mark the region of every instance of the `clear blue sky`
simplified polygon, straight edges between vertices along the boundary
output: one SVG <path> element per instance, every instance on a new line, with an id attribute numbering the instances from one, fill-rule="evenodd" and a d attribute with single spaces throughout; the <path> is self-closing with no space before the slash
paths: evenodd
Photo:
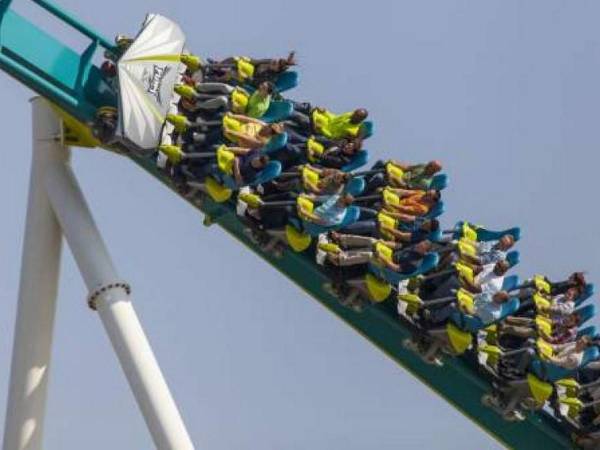
<path id="1" fill-rule="evenodd" d="M 308 0 L 292 2 L 273 0 L 209 2 L 143 0 L 101 1 L 60 0 L 60 4 L 106 34 L 135 33 L 146 12 L 162 13 L 179 22 L 188 35 L 190 47 L 202 56 L 223 57 L 235 54 L 270 56 L 297 49 L 302 80 L 293 97 L 341 111 L 361 106 L 369 109 L 378 129 L 368 145 L 374 156 L 412 161 L 443 159 L 452 182 L 444 197 L 448 208 L 446 226 L 463 217 L 496 227 L 523 226 L 521 276 L 541 272 L 558 279 L 572 270 L 588 269 L 590 278 L 598 280 L 600 214 L 595 211 L 600 141 L 600 32 L 597 25 L 600 3 L 593 1 L 373 1 L 365 3 Z M 200 214 L 125 159 L 100 151 L 76 150 L 74 160 L 76 171 L 121 274 L 134 286 L 135 305 L 199 450 L 347 450 L 415 448 L 470 449 L 498 448 L 497 444 L 267 265 L 216 228 L 203 228 Z M 151 449 L 152 444 L 98 318 L 85 305 L 86 291 L 69 252 L 65 250 L 46 433 L 47 450 Z M 5 193 L 0 233 L 0 424 L 4 416 L 30 161 L 30 92 L 2 74 L 0 80 L 3 165 L 0 169 L 0 190 Z"/>

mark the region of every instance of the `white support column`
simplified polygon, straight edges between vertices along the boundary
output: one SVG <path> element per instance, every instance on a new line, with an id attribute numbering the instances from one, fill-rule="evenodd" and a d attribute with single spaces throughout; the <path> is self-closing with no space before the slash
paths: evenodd
<path id="1" fill-rule="evenodd" d="M 130 300 L 128 285 L 119 279 L 102 238 L 96 226 L 70 165 L 67 161 L 51 163 L 46 172 L 45 184 L 50 200 L 67 241 L 89 290 L 89 302 L 98 312 L 156 445 L 158 450 L 193 450 L 194 448 L 181 417 Z"/>
<path id="2" fill-rule="evenodd" d="M 39 97 L 32 100 L 33 132 L 33 152 L 19 294 L 5 427 L 3 445 L 3 450 L 41 450 L 42 444 L 50 362 L 61 251 L 61 232 L 43 185 L 44 171 L 50 162 L 66 163 L 69 158 L 69 151 L 54 139 L 60 134 L 60 122 L 47 103 Z"/>

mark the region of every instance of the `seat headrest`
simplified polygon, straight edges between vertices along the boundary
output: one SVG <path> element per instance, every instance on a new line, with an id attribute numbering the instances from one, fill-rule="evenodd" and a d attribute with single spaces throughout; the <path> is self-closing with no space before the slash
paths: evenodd
<path id="1" fill-rule="evenodd" d="M 507 291 L 511 291 L 515 289 L 518 285 L 519 281 L 519 279 L 517 275 L 511 275 L 509 276 L 505 276 L 503 281 L 502 290 Z"/>
<path id="2" fill-rule="evenodd" d="M 276 152 L 282 148 L 287 144 L 288 136 L 286 132 L 279 134 L 271 137 L 268 143 L 261 149 L 261 153 L 266 154 L 271 154 Z"/>
<path id="3" fill-rule="evenodd" d="M 349 172 L 358 169 L 366 164 L 367 164 L 369 158 L 368 154 L 368 150 L 363 149 L 357 152 L 352 159 L 347 165 L 343 166 L 341 170 L 345 172 Z"/>
<path id="4" fill-rule="evenodd" d="M 265 183 L 272 180 L 280 175 L 282 168 L 280 161 L 269 161 L 265 167 L 258 175 L 252 185 L 256 185 Z"/>
<path id="5" fill-rule="evenodd" d="M 596 334 L 596 330 L 595 326 L 588 326 L 578 331 L 577 336 L 578 338 L 584 336 L 588 336 L 592 338 L 594 338 Z"/>
<path id="6" fill-rule="evenodd" d="M 578 306 L 584 302 L 588 299 L 594 294 L 594 289 L 595 291 L 594 285 L 590 283 L 586 284 L 582 293 L 579 297 L 576 298 L 575 303 Z"/>
<path id="7" fill-rule="evenodd" d="M 364 177 L 354 177 L 346 184 L 345 188 L 345 192 L 355 197 L 360 195 L 365 190 L 366 184 Z"/>
<path id="8" fill-rule="evenodd" d="M 595 315 L 595 305 L 591 304 L 584 306 L 575 310 L 575 314 L 576 313 L 580 316 L 581 320 L 580 325 L 584 323 L 590 319 Z"/>
<path id="9" fill-rule="evenodd" d="M 433 175 L 429 189 L 436 190 L 440 191 L 446 188 L 448 184 L 448 176 L 445 174 L 438 174 L 434 176 Z"/>
<path id="10" fill-rule="evenodd" d="M 431 208 L 431 209 L 424 217 L 428 219 L 431 219 L 439 217 L 443 213 L 445 209 L 443 201 L 439 201 L 436 205 Z"/>
<path id="11" fill-rule="evenodd" d="M 506 260 L 510 266 L 510 267 L 514 267 L 515 266 L 519 263 L 520 259 L 520 253 L 517 251 L 511 251 L 506 254 Z"/>
<path id="12" fill-rule="evenodd" d="M 582 362 L 580 366 L 581 367 L 585 366 L 587 364 L 600 358 L 600 349 L 598 349 L 598 347 L 594 345 L 590 347 L 585 350 L 583 355 Z"/>

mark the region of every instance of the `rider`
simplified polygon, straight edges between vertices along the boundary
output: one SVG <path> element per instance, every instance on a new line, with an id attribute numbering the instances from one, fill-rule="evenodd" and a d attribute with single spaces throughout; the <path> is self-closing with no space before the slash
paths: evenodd
<path id="1" fill-rule="evenodd" d="M 345 216 L 348 206 L 352 204 L 354 200 L 354 196 L 347 194 L 341 195 L 333 195 L 326 197 L 322 204 L 315 208 L 313 212 L 308 211 L 303 205 L 302 203 L 298 203 L 298 212 L 300 216 L 313 223 L 327 227 L 341 224 Z M 323 199 L 313 195 L 307 195 L 307 197 L 314 200 L 318 200 Z"/>
<path id="2" fill-rule="evenodd" d="M 461 258 L 472 264 L 479 265 L 485 265 L 507 259 L 506 258 L 507 249 L 508 250 L 513 247 L 515 241 L 513 236 L 509 234 L 502 236 L 498 241 L 480 242 L 475 242 L 477 254 L 475 256 L 469 255 L 461 255 Z"/>
<path id="3" fill-rule="evenodd" d="M 377 188 L 387 185 L 394 187 L 399 187 L 409 189 L 429 190 L 434 175 L 438 173 L 442 170 L 442 165 L 439 161 L 435 160 L 424 164 L 418 164 L 412 165 L 396 161 L 379 161 L 374 164 L 372 171 L 379 171 L 371 176 L 367 182 L 367 191 L 370 192 Z M 400 169 L 401 173 L 398 177 L 394 171 L 387 172 L 386 167 L 388 163 Z"/>

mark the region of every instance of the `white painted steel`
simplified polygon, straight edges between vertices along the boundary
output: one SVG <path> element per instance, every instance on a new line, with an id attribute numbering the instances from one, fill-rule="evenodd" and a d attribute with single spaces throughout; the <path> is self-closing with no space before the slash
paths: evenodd
<path id="1" fill-rule="evenodd" d="M 53 212 L 42 181 L 47 165 L 52 162 L 65 163 L 69 160 L 69 150 L 61 145 L 55 138 L 60 135 L 60 122 L 47 103 L 39 97 L 32 100 L 33 135 L 33 152 L 25 233 L 23 247 L 21 276 L 17 312 L 3 445 L 3 450 L 40 450 L 42 445 L 55 312 L 62 242 L 60 228 Z"/>
<path id="2" fill-rule="evenodd" d="M 156 447 L 161 450 L 190 450 L 194 448 L 183 421 L 133 307 L 125 284 L 119 279 L 110 257 L 69 163 L 65 161 L 50 164 L 47 170 L 45 184 L 50 200 L 67 241 L 95 304 L 98 312 L 152 436 Z"/>

